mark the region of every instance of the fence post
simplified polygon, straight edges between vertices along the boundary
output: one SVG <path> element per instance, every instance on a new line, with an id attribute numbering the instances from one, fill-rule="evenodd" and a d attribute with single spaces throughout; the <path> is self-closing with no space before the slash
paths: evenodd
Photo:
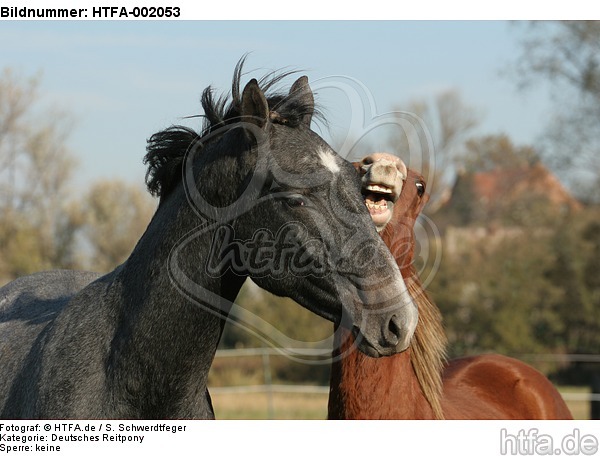
<path id="1" fill-rule="evenodd" d="M 269 352 L 265 350 L 262 355 L 263 362 L 264 378 L 265 383 L 267 391 L 267 406 L 268 408 L 267 413 L 268 419 L 274 419 L 274 407 L 273 398 L 272 379 L 270 361 L 270 357 Z"/>
<path id="2" fill-rule="evenodd" d="M 600 401 L 597 399 L 600 394 L 600 372 L 597 368 L 592 371 L 591 376 L 591 388 L 592 398 L 590 403 L 591 407 L 590 412 L 590 419 L 595 420 L 600 420 Z"/>

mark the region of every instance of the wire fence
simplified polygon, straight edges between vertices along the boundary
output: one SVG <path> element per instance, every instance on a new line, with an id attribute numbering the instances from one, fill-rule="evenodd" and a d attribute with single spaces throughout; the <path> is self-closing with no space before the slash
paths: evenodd
<path id="1" fill-rule="evenodd" d="M 516 355 L 515 357 L 527 362 L 535 364 L 539 362 L 550 362 L 562 364 L 578 363 L 591 364 L 598 364 L 600 367 L 600 355 L 594 354 L 524 354 L 520 355 Z M 584 392 L 580 393 L 566 392 L 561 392 L 561 394 L 566 401 L 579 401 L 600 402 L 600 391 L 597 392 Z"/>
<path id="2" fill-rule="evenodd" d="M 226 360 L 228 368 L 232 368 L 243 359 L 254 358 L 260 360 L 254 362 L 254 367 L 262 370 L 262 375 L 253 375 L 255 380 L 260 377 L 260 383 L 240 385 L 225 385 L 216 383 L 210 386 L 210 394 L 237 397 L 247 395 L 264 395 L 266 399 L 266 418 L 271 419 L 276 417 L 275 395 L 314 395 L 323 396 L 321 402 L 326 403 L 326 399 L 329 392 L 329 386 L 309 384 L 279 384 L 273 371 L 273 360 L 277 357 L 285 357 L 287 350 L 280 350 L 272 348 L 250 348 L 248 349 L 237 349 L 217 350 L 216 359 L 221 360 Z M 598 371 L 600 371 L 600 355 L 586 354 L 522 354 L 515 357 L 535 366 L 540 363 L 554 363 L 562 365 L 573 363 L 598 364 Z M 591 391 L 570 391 L 561 389 L 561 394 L 567 403 L 589 403 L 592 410 L 600 406 L 600 391 L 595 391 L 592 386 Z"/>
<path id="3" fill-rule="evenodd" d="M 216 354 L 215 358 L 220 359 L 227 358 L 231 360 L 242 358 L 255 357 L 261 360 L 263 384 L 226 386 L 211 386 L 210 389 L 211 394 L 220 395 L 239 395 L 262 394 L 266 395 L 266 417 L 269 419 L 275 419 L 275 394 L 296 394 L 301 395 L 314 394 L 326 396 L 329 392 L 329 387 L 327 386 L 304 384 L 279 384 L 274 382 L 273 367 L 272 358 L 286 356 L 286 350 L 279 350 L 272 348 L 251 348 L 247 349 L 240 349 L 218 350 Z M 307 352 L 305 356 L 311 354 Z"/>

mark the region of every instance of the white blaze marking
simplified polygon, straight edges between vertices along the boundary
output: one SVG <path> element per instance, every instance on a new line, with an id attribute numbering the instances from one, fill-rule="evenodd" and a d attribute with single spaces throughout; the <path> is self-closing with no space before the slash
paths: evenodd
<path id="1" fill-rule="evenodd" d="M 333 173 L 336 173 L 340 171 L 340 168 L 336 161 L 336 156 L 330 151 L 322 149 L 318 149 L 318 155 L 323 165 L 327 168 Z"/>
<path id="2" fill-rule="evenodd" d="M 402 321 L 404 325 L 403 329 L 407 330 L 404 340 L 398 342 L 408 345 L 411 341 L 414 334 L 415 333 L 419 318 L 419 314 L 418 309 L 410 294 L 403 278 L 399 278 L 396 282 L 397 286 L 402 290 L 400 300 L 400 310 L 402 313 Z"/>

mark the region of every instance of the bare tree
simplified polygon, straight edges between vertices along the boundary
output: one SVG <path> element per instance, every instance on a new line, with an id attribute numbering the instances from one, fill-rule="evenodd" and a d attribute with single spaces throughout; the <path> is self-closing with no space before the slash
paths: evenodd
<path id="1" fill-rule="evenodd" d="M 108 271 L 124 260 L 131 251 L 147 225 L 154 209 L 152 198 L 141 189 L 120 181 L 102 181 L 95 183 L 79 198 L 74 198 L 69 186 L 76 164 L 73 155 L 67 146 L 67 139 L 71 126 L 67 115 L 54 109 L 43 109 L 40 101 L 38 77 L 25 79 L 7 69 L 0 76 L 0 284 L 18 276 L 46 269 L 67 268 L 85 268 L 101 271 Z"/>
<path id="2" fill-rule="evenodd" d="M 594 201 L 600 201 L 600 120 L 600 21 L 554 21 L 552 22 L 532 22 L 525 25 L 521 44 L 522 52 L 515 64 L 515 78 L 520 88 L 527 88 L 541 80 L 551 84 L 555 108 L 548 116 L 548 126 L 542 139 L 544 157 L 548 162 L 580 197 Z"/>
<path id="3" fill-rule="evenodd" d="M 480 114 L 472 107 L 466 104 L 462 99 L 460 93 L 455 90 L 447 90 L 436 95 L 430 100 L 412 100 L 405 105 L 399 107 L 398 117 L 404 117 L 408 113 L 422 120 L 422 124 L 418 125 L 414 122 L 415 130 L 413 134 L 396 135 L 391 138 L 390 145 L 406 161 L 408 165 L 420 171 L 426 178 L 431 199 L 427 209 L 430 213 L 436 210 L 445 197 L 457 167 L 465 152 L 465 144 L 479 123 Z M 403 156 L 411 150 L 417 150 L 417 153 L 410 153 L 410 157 Z M 432 151 L 428 150 L 431 142 L 433 147 Z"/>
<path id="4" fill-rule="evenodd" d="M 0 278 L 8 279 L 37 270 L 52 267 L 66 267 L 70 265 L 70 250 L 67 246 L 70 242 L 66 213 L 67 186 L 76 162 L 66 144 L 70 123 L 66 115 L 50 108 L 36 113 L 39 105 L 38 78 L 24 79 L 6 68 L 0 76 Z"/>

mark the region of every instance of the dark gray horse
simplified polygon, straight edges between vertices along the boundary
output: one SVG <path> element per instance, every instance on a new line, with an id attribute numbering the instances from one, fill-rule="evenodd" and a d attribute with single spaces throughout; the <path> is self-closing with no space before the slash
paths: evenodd
<path id="1" fill-rule="evenodd" d="M 240 94 L 241 61 L 236 68 L 230 103 L 225 97 L 214 99 L 210 87 L 202 95 L 206 123 L 201 135 L 183 127 L 171 127 L 148 140 L 148 189 L 160 198 L 159 206 L 149 226 L 126 262 L 105 276 L 73 271 L 44 272 L 15 280 L 0 290 L 0 410 L 2 418 L 213 418 L 213 410 L 205 383 L 230 307 L 246 277 L 275 294 L 289 297 L 317 314 L 353 330 L 363 351 L 372 356 L 390 355 L 407 348 L 418 316 L 393 258 L 378 235 L 360 195 L 360 182 L 351 164 L 340 158 L 310 127 L 315 101 L 305 76 L 296 81 L 287 95 L 268 95 L 283 75 L 250 81 Z"/>

